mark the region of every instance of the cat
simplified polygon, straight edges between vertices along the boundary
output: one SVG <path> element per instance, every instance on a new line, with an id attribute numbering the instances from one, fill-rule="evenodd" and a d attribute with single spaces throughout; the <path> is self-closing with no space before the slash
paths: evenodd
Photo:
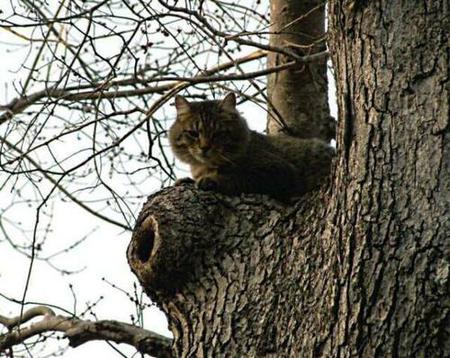
<path id="1" fill-rule="evenodd" d="M 250 130 L 245 120 L 236 110 L 236 96 L 230 92 L 221 100 L 213 100 L 190 102 L 181 96 L 176 96 L 175 103 L 177 114 L 176 120 L 169 130 L 169 139 L 172 150 L 178 159 L 190 165 L 192 175 L 198 188 L 205 190 L 212 190 L 228 195 L 238 195 L 242 193 L 261 193 L 283 200 L 302 195 L 317 187 L 323 178 L 329 174 L 335 150 L 325 142 L 319 139 L 300 139 L 283 135 L 264 135 Z M 188 181 L 182 178 L 177 184 Z"/>

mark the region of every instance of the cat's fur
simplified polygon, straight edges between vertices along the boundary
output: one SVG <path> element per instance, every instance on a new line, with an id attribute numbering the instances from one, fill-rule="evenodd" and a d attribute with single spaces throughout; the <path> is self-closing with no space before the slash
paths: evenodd
<path id="1" fill-rule="evenodd" d="M 222 100 L 191 102 L 180 96 L 176 96 L 177 119 L 170 129 L 169 138 L 174 154 L 182 161 L 190 165 L 192 175 L 198 187 L 205 190 L 213 190 L 230 195 L 245 193 L 263 193 L 282 199 L 300 195 L 316 187 L 329 172 L 331 160 L 335 150 L 322 140 L 316 139 L 299 139 L 282 135 L 272 136 L 263 135 L 249 129 L 245 120 L 236 110 L 236 100 L 234 94 L 230 93 Z"/>

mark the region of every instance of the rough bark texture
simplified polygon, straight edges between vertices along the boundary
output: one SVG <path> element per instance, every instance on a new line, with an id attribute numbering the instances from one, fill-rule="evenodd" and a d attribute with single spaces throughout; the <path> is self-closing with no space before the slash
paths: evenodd
<path id="1" fill-rule="evenodd" d="M 262 196 L 225 197 L 214 193 L 200 192 L 190 186 L 170 188 L 150 197 L 139 218 L 128 252 L 130 265 L 149 295 L 167 312 L 174 337 L 174 354 L 178 356 L 310 357 L 391 356 L 450 357 L 450 142 L 448 6 L 446 1 L 400 2 L 334 1 L 330 3 L 330 39 L 336 73 L 339 109 L 338 154 L 330 190 L 310 194 L 294 205 L 286 206 Z"/>
<path id="2" fill-rule="evenodd" d="M 325 212 L 308 204 L 318 202 L 326 204 L 327 198 L 316 193 L 306 197 L 295 206 L 286 206 L 264 196 L 245 196 L 232 198 L 213 193 L 201 192 L 190 186 L 170 188 L 150 198 L 140 216 L 128 253 L 130 265 L 151 298 L 167 313 L 174 338 L 174 353 L 176 357 L 231 356 L 259 357 L 273 354 L 277 357 L 290 356 L 294 352 L 311 349 L 317 342 L 309 336 L 301 336 L 304 325 L 326 330 L 327 322 L 315 308 L 334 297 L 329 285 L 333 272 L 324 260 L 323 243 L 318 239 L 324 227 Z M 314 280 L 302 280 L 314 273 Z"/>
<path id="3" fill-rule="evenodd" d="M 449 2 L 444 1 L 334 1 L 330 3 L 331 47 L 335 68 L 340 113 L 338 146 L 340 154 L 332 203 L 334 235 L 339 247 L 339 290 L 335 321 L 326 350 L 342 355 L 381 356 L 412 356 L 437 357 L 450 356 L 450 171 L 449 94 Z"/>
<path id="4" fill-rule="evenodd" d="M 335 136 L 334 129 L 335 121 L 329 115 L 329 109 L 327 91 L 326 58 L 313 63 L 301 64 L 294 68 L 284 71 L 268 75 L 268 130 L 272 135 L 277 133 L 281 130 L 279 118 L 287 125 L 289 134 L 300 138 L 308 138 L 315 137 L 329 140 Z M 295 0 L 271 0 L 271 30 L 270 44 L 288 48 L 294 52 L 302 55 L 314 53 L 325 50 L 325 27 L 324 23 L 325 15 L 325 2 L 318 0 L 299 1 Z M 267 57 L 268 67 L 279 65 L 291 60 L 284 55 L 277 53 L 269 53 Z"/>

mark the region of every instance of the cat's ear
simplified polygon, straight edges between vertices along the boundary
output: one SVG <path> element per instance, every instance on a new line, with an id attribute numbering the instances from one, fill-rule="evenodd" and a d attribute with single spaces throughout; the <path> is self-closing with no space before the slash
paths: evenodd
<path id="1" fill-rule="evenodd" d="M 178 114 L 187 113 L 191 111 L 191 106 L 189 102 L 183 97 L 179 95 L 178 94 L 175 98 L 175 105 Z"/>
<path id="2" fill-rule="evenodd" d="M 230 92 L 225 96 L 221 102 L 221 104 L 222 108 L 233 111 L 236 110 L 236 98 L 234 93 Z"/>

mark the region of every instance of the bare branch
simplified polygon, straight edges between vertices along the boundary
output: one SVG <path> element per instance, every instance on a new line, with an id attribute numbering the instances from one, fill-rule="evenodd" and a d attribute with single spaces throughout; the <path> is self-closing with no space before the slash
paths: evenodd
<path id="1" fill-rule="evenodd" d="M 24 323 L 38 316 L 52 315 L 53 316 L 55 315 L 53 310 L 48 307 L 44 306 L 36 306 L 24 312 L 22 316 L 18 316 L 10 318 L 0 315 L 0 324 L 5 325 L 10 331 L 14 326 L 19 326 Z"/>
<path id="2" fill-rule="evenodd" d="M 93 215 L 111 224 L 115 225 L 124 229 L 128 231 L 132 228 L 106 216 L 92 209 L 83 202 L 74 197 L 67 189 L 62 186 L 60 182 L 62 177 L 58 180 L 54 179 L 49 173 L 42 169 L 38 163 L 30 157 L 24 153 L 16 146 L 4 138 L 0 136 L 0 142 L 6 144 L 10 148 L 14 150 L 29 161 L 39 172 L 43 174 L 46 179 L 48 180 L 63 193 L 71 200 L 78 205 Z"/>
<path id="3" fill-rule="evenodd" d="M 73 101 L 78 101 L 101 98 L 105 99 L 110 98 L 126 98 L 154 93 L 160 93 L 175 88 L 182 81 L 191 84 L 207 83 L 214 82 L 251 79 L 282 71 L 296 66 L 300 63 L 308 63 L 328 56 L 328 50 L 315 54 L 301 57 L 301 61 L 291 61 L 285 64 L 263 70 L 251 72 L 243 74 L 234 74 L 218 76 L 206 76 L 203 74 L 193 77 L 165 77 L 154 80 L 144 80 L 134 79 L 121 81 L 121 84 L 131 85 L 134 84 L 145 84 L 156 81 L 177 81 L 165 85 L 129 90 L 123 90 L 103 91 L 115 86 L 117 83 L 105 84 L 99 89 L 90 91 L 75 93 L 71 90 L 51 89 L 43 90 L 32 94 L 26 97 L 15 99 L 9 104 L 0 107 L 7 110 L 4 114 L 0 115 L 0 125 L 10 119 L 16 114 L 23 112 L 29 106 L 44 98 L 52 98 Z M 227 68 L 231 65 L 227 63 L 204 72 L 210 74 Z M 245 57 L 245 62 L 261 57 L 259 52 L 257 56 Z"/>
<path id="4" fill-rule="evenodd" d="M 133 346 L 140 352 L 149 354 L 158 357 L 166 358 L 171 357 L 171 339 L 153 332 L 122 322 L 111 320 L 91 321 L 57 315 L 50 309 L 44 306 L 38 306 L 24 312 L 22 319 L 18 317 L 8 318 L 0 316 L 0 323 L 9 328 L 10 332 L 0 336 L 0 352 L 4 351 L 32 337 L 48 332 L 62 332 L 69 341 L 70 346 L 76 347 L 90 341 L 97 340 L 112 341 L 116 343 L 125 343 Z M 38 316 L 44 316 L 41 320 L 24 328 L 14 327 Z"/>
<path id="5" fill-rule="evenodd" d="M 161 4 L 170 11 L 176 12 L 180 12 L 188 14 L 192 16 L 198 20 L 202 24 L 214 35 L 225 39 L 234 41 L 239 44 L 259 48 L 267 51 L 279 53 L 287 56 L 297 61 L 302 62 L 302 56 L 300 56 L 293 51 L 287 48 L 260 43 L 238 37 L 232 35 L 219 30 L 213 27 L 199 12 L 180 7 L 172 6 L 165 1 L 159 0 L 160 5 Z"/>

